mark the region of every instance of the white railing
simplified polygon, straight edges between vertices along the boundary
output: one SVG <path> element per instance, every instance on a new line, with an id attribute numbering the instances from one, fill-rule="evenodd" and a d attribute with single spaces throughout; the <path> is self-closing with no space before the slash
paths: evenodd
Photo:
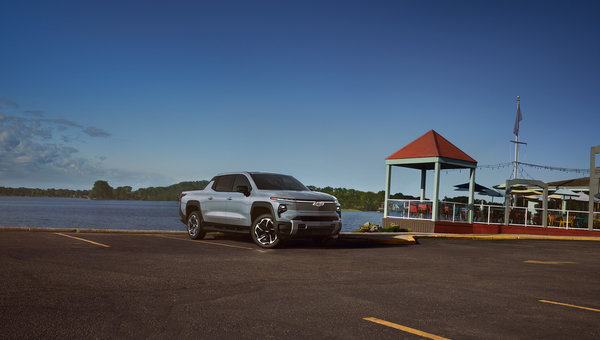
<path id="1" fill-rule="evenodd" d="M 388 201 L 388 216 L 393 217 L 408 219 L 431 220 L 432 218 L 431 210 L 432 210 L 433 201 L 410 200 L 398 199 L 392 199 Z"/>
<path id="2" fill-rule="evenodd" d="M 567 229 L 588 229 L 588 221 L 589 215 L 587 211 L 579 211 L 565 210 L 565 211 L 553 209 L 548 209 L 548 226 L 559 227 L 564 227 Z M 600 213 L 596 212 L 594 215 L 594 220 L 593 224 L 595 229 L 600 227 Z"/>
<path id="3" fill-rule="evenodd" d="M 429 201 L 398 199 L 390 199 L 388 202 L 388 216 L 391 217 L 407 219 L 428 220 L 432 220 L 432 210 L 433 202 Z M 548 227 L 572 229 L 588 229 L 588 212 L 583 211 L 548 209 Z M 510 207 L 509 214 L 509 224 L 512 225 L 542 227 L 543 210 L 539 208 L 517 207 Z M 504 205 L 497 205 L 474 204 L 474 222 L 484 224 L 504 224 Z M 468 205 L 463 203 L 449 202 L 443 201 L 439 203 L 438 212 L 438 221 L 468 222 Z M 594 229 L 600 229 L 600 212 L 594 212 Z"/>

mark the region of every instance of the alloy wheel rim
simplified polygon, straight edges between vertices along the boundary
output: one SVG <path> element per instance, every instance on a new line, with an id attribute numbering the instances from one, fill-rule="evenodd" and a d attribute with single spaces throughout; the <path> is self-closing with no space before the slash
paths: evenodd
<path id="1" fill-rule="evenodd" d="M 197 216 L 193 215 L 194 216 L 191 216 L 189 221 L 188 222 L 188 231 L 191 237 L 192 236 L 196 236 L 198 232 L 199 226 L 199 222 Z"/>
<path id="2" fill-rule="evenodd" d="M 269 218 L 262 218 L 256 225 L 254 229 L 254 234 L 258 242 L 263 245 L 270 245 L 276 242 L 278 238 L 277 234 L 274 231 L 273 225 L 273 221 Z"/>

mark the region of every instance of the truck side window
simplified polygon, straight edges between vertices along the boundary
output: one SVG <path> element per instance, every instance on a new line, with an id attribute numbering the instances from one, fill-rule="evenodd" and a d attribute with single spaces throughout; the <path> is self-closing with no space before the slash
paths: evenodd
<path id="1" fill-rule="evenodd" d="M 240 175 L 242 174 L 238 175 L 237 174 L 233 187 L 233 191 L 237 191 L 237 187 L 240 186 L 247 186 L 250 191 L 252 188 L 248 180 L 245 175 Z"/>
<path id="2" fill-rule="evenodd" d="M 223 176 L 218 176 L 216 180 L 213 189 L 218 192 L 230 192 L 234 191 L 233 188 L 233 183 L 235 179 L 236 175 L 225 175 Z"/>

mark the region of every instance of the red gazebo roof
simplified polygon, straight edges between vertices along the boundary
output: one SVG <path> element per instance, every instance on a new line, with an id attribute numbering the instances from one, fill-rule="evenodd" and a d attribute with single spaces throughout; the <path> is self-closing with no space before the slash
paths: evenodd
<path id="1" fill-rule="evenodd" d="M 435 130 L 431 130 L 426 133 L 385 159 L 389 160 L 394 159 L 407 159 L 429 157 L 440 157 L 464 161 L 468 162 L 477 163 L 477 161 L 472 158 L 439 134 Z"/>

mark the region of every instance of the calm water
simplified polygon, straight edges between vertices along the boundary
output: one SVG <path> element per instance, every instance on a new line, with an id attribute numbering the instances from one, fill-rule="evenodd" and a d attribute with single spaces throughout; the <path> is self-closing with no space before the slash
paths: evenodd
<path id="1" fill-rule="evenodd" d="M 0 196 L 0 226 L 7 227 L 75 228 L 107 229 L 146 230 L 174 230 L 185 231 L 185 225 L 181 223 L 179 219 L 177 202 L 123 201 L 110 201 L 63 198 L 28 197 L 10 197 Z M 343 231 L 351 231 L 368 221 L 381 224 L 382 213 L 345 211 L 342 213 L 343 219 Z"/>

